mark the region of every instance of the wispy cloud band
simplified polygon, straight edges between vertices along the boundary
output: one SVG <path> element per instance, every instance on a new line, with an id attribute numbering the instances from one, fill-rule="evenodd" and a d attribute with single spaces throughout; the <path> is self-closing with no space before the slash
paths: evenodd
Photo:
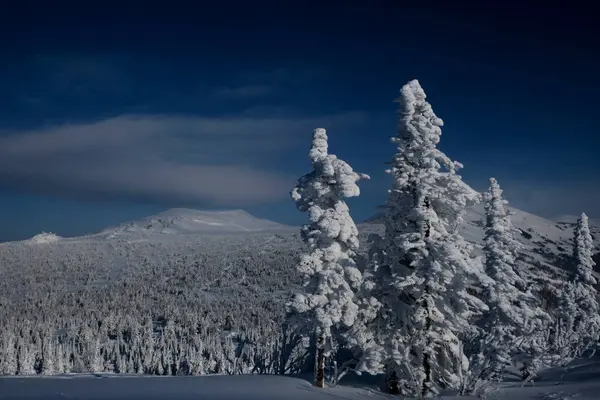
<path id="1" fill-rule="evenodd" d="M 195 201 L 225 206 L 242 205 L 275 201 L 286 196 L 295 177 L 289 176 L 281 165 L 266 166 L 270 157 L 306 141 L 314 127 L 323 126 L 342 129 L 365 122 L 366 118 L 361 112 L 312 118 L 210 118 L 183 116 L 168 116 L 128 115 L 89 123 L 42 128 L 30 131 L 4 132 L 0 133 L 0 182 L 46 191 L 58 191 L 66 195 L 87 193 L 121 197 L 131 196 L 191 202 Z"/>

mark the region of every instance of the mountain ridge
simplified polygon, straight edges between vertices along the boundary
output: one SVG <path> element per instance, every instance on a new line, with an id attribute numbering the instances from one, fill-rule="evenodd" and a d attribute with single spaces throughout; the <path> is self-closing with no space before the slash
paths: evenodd
<path id="1" fill-rule="evenodd" d="M 242 209 L 209 211 L 184 208 L 172 208 L 150 216 L 113 226 L 94 234 L 70 238 L 65 238 L 43 233 L 19 242 L 29 245 L 59 245 L 80 240 L 106 240 L 121 239 L 130 241 L 143 240 L 153 237 L 153 241 L 170 240 L 176 239 L 180 235 L 192 236 L 239 235 L 265 233 L 298 234 L 299 228 L 256 217 Z M 576 217 L 568 218 L 562 215 L 557 221 L 548 219 L 510 207 L 517 240 L 524 245 L 526 262 L 549 270 L 568 269 L 571 252 L 574 223 Z M 476 254 L 482 255 L 481 245 L 484 234 L 485 214 L 482 203 L 466 211 L 465 218 L 460 230 L 466 240 L 474 245 Z M 364 222 L 357 224 L 361 238 L 362 249 L 368 247 L 367 238 L 369 233 L 383 233 L 382 213 L 378 213 Z M 600 261 L 600 226 L 590 220 L 590 228 L 596 246 L 595 259 Z M 600 265 L 595 268 L 600 273 Z"/>

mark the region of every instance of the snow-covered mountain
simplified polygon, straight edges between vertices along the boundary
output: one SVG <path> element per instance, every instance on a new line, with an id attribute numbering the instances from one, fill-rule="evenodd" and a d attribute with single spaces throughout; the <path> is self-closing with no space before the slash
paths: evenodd
<path id="1" fill-rule="evenodd" d="M 215 211 L 204 211 L 181 208 L 174 208 L 161 213 L 104 230 L 98 234 L 80 238 L 61 238 L 52 234 L 41 234 L 22 242 L 30 245 L 49 244 L 56 245 L 67 244 L 82 240 L 92 242 L 99 240 L 111 242 L 115 239 L 124 239 L 128 241 L 145 240 L 152 237 L 153 242 L 162 242 L 166 245 L 181 235 L 188 237 L 201 237 L 237 234 L 238 235 L 263 233 L 268 236 L 276 233 L 281 235 L 280 243 L 283 247 L 296 249 L 301 246 L 297 235 L 300 228 L 280 224 L 272 221 L 255 217 L 243 210 Z M 572 250 L 573 229 L 576 220 L 576 216 L 563 216 L 550 220 L 511 207 L 513 224 L 518 231 L 517 238 L 524 246 L 523 259 L 532 268 L 541 268 L 557 279 L 562 279 L 565 271 L 569 271 L 569 262 Z M 475 245 L 476 249 L 480 249 L 484 233 L 483 229 L 485 217 L 483 205 L 479 204 L 467 212 L 461 232 L 466 239 Z M 382 233 L 381 216 L 379 215 L 358 225 L 364 250 L 366 246 L 368 233 Z M 597 272 L 600 272 L 600 224 L 591 218 L 590 229 L 597 247 L 596 256 L 598 263 Z"/>
<path id="2" fill-rule="evenodd" d="M 198 242 L 212 236 L 233 235 L 243 238 L 250 234 L 254 236 L 262 234 L 257 243 L 265 242 L 270 246 L 274 234 L 278 235 L 278 244 L 283 252 L 296 251 L 303 246 L 298 236 L 299 228 L 284 225 L 264 219 L 257 218 L 242 210 L 218 211 L 202 211 L 190 209 L 176 208 L 136 221 L 125 223 L 117 227 L 107 229 L 97 234 L 79 238 L 63 238 L 50 234 L 41 234 L 20 243 L 32 246 L 49 245 L 53 247 L 78 246 L 75 244 L 84 241 L 89 246 L 101 247 L 123 241 L 132 243 L 150 240 L 170 248 L 172 243 L 179 242 L 185 237 L 187 242 Z M 533 271 L 540 271 L 540 279 L 560 281 L 566 279 L 566 274 L 571 268 L 572 240 L 576 216 L 564 216 L 550 220 L 511 207 L 513 224 L 517 230 L 516 238 L 523 244 L 522 261 Z M 476 250 L 481 254 L 485 215 L 483 205 L 479 204 L 467 212 L 461 231 L 466 240 L 474 244 Z M 381 216 L 377 216 L 358 225 L 362 247 L 361 252 L 367 248 L 367 238 L 370 233 L 382 233 Z M 600 225 L 595 225 L 596 221 L 591 220 L 590 229 L 596 245 L 597 276 L 600 277 Z M 233 238 L 217 239 L 225 251 L 231 251 Z M 265 250 L 256 248 L 257 253 Z"/>
<path id="3" fill-rule="evenodd" d="M 285 247 L 296 248 L 301 245 L 297 236 L 299 228 L 281 224 L 268 220 L 255 217 L 243 210 L 215 211 L 204 211 L 181 208 L 176 208 L 139 220 L 125 223 L 119 226 L 106 229 L 98 234 L 80 238 L 61 238 L 55 235 L 44 233 L 22 242 L 28 244 L 66 244 L 82 240 L 87 241 L 121 239 L 132 241 L 154 237 L 153 241 L 165 241 L 165 245 L 180 235 L 193 236 L 205 236 L 238 234 L 239 235 L 263 233 L 267 235 L 277 233 L 281 235 L 282 245 L 286 242 Z M 524 246 L 524 260 L 534 268 L 539 267 L 551 272 L 556 278 L 560 278 L 561 272 L 569 269 L 569 260 L 572 250 L 573 229 L 576 221 L 576 216 L 563 216 L 550 220 L 511 207 L 513 224 L 518 232 L 517 238 Z M 484 235 L 484 224 L 485 216 L 483 205 L 480 204 L 468 210 L 461 231 L 464 237 L 479 249 Z M 382 233 L 381 215 L 376 216 L 358 225 L 364 250 L 367 242 L 367 235 L 374 232 Z M 590 229 L 597 247 L 596 258 L 600 265 L 600 225 L 597 220 L 590 219 Z"/>
<path id="4" fill-rule="evenodd" d="M 170 234 L 219 234 L 286 231 L 294 228 L 264 219 L 257 218 L 242 210 L 216 211 L 203 211 L 181 208 L 176 208 L 136 221 L 125 223 L 118 227 L 105 230 L 101 234 L 111 238 L 125 235 Z"/>

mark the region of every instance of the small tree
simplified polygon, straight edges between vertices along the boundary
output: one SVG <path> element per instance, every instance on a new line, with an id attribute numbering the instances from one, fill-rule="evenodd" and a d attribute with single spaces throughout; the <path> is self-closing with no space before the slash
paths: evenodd
<path id="1" fill-rule="evenodd" d="M 17 354 L 18 362 L 18 375 L 36 375 L 35 366 L 35 354 L 31 348 L 30 344 L 23 339 L 19 338 L 18 350 Z"/>
<path id="2" fill-rule="evenodd" d="M 56 373 L 54 349 L 54 344 L 51 336 L 47 333 L 43 340 L 42 351 L 42 356 L 41 373 L 45 375 L 51 375 Z"/>
<path id="3" fill-rule="evenodd" d="M 575 359 L 581 356 L 588 350 L 596 346 L 600 335 L 600 309 L 595 288 L 596 280 L 592 274 L 595 263 L 592 258 L 593 248 L 593 243 L 589 229 L 587 216 L 583 213 L 578 220 L 575 229 L 575 240 L 573 256 L 575 268 L 571 278 L 558 292 L 557 307 L 553 314 L 553 318 L 542 333 L 533 338 L 538 350 L 534 360 L 538 365 L 543 363 L 547 366 L 565 366 Z"/>
<path id="4" fill-rule="evenodd" d="M 597 279 L 593 277 L 593 269 L 596 264 L 593 259 L 593 254 L 594 246 L 592 237 L 589 229 L 588 218 L 586 214 L 582 213 L 578 219 L 575 231 L 575 236 L 574 257 L 576 265 L 575 281 L 585 286 L 591 297 L 595 297 L 596 291 L 594 287 L 597 283 Z M 598 309 L 598 304 L 595 303 L 586 305 L 586 310 L 588 314 L 597 313 Z"/>
<path id="5" fill-rule="evenodd" d="M 1 338 L 3 339 L 2 344 L 2 349 L 0 349 L 0 375 L 12 375 L 16 374 L 18 367 L 17 360 L 16 339 L 14 334 L 10 327 L 6 327 Z"/>
<path id="6" fill-rule="evenodd" d="M 334 327 L 341 326 L 350 327 L 354 322 L 358 308 L 354 301 L 354 291 L 361 283 L 361 274 L 355 263 L 354 258 L 359 245 L 357 229 L 350 215 L 348 206 L 343 199 L 358 196 L 360 192 L 357 182 L 361 179 L 368 179 L 367 175 L 356 173 L 347 163 L 328 153 L 328 143 L 325 129 L 316 129 L 313 134 L 312 147 L 309 154 L 314 168 L 312 172 L 300 178 L 291 195 L 300 211 L 309 213 L 311 223 L 303 226 L 301 231 L 303 240 L 310 246 L 310 253 L 301 257 L 298 269 L 304 277 L 305 292 L 296 294 L 288 306 L 292 313 L 306 316 L 306 321 L 312 331 L 316 332 L 317 349 L 315 386 L 324 387 L 324 359 L 326 342 L 331 339 Z"/>
<path id="7" fill-rule="evenodd" d="M 69 371 L 68 370 L 67 364 L 64 359 L 64 353 L 63 346 L 61 343 L 57 343 L 54 347 L 54 349 L 55 369 L 56 373 L 61 374 Z"/>
<path id="8" fill-rule="evenodd" d="M 354 343 L 363 351 L 358 370 L 373 373 L 386 372 L 388 391 L 394 393 L 404 388 L 405 394 L 415 397 L 432 397 L 444 388 L 459 388 L 461 376 L 468 368 L 468 363 L 462 352 L 461 340 L 470 329 L 470 320 L 486 308 L 485 304 L 467 291 L 468 284 L 479 278 L 479 271 L 470 254 L 470 248 L 458 232 L 466 207 L 475 204 L 479 199 L 478 193 L 464 183 L 457 172 L 461 165 L 451 160 L 436 147 L 440 139 L 443 121 L 435 115 L 418 81 L 412 80 L 401 89 L 398 133 L 391 141 L 398 146 L 389 171 L 393 178 L 393 184 L 386 203 L 384 221 L 385 237 L 374 237 L 371 253 L 371 270 L 366 274 L 361 297 L 363 324 L 359 323 L 353 329 Z"/>
<path id="9" fill-rule="evenodd" d="M 574 245 L 573 258 L 575 262 L 575 270 L 572 278 L 565 286 L 560 295 L 558 315 L 558 324 L 562 331 L 563 336 L 569 338 L 568 343 L 562 342 L 561 348 L 556 348 L 554 353 L 569 361 L 580 356 L 589 348 L 596 345 L 600 334 L 600 307 L 598 303 L 598 294 L 595 288 L 597 282 L 593 274 L 595 263 L 592 258 L 593 252 L 593 241 L 590 233 L 587 215 L 584 213 L 578 218 L 574 233 Z"/>
<path id="10" fill-rule="evenodd" d="M 489 279 L 483 294 L 489 309 L 479 322 L 482 332 L 471 366 L 473 375 L 465 392 L 472 392 L 486 382 L 501 380 L 503 370 L 510 365 L 514 355 L 526 352 L 531 342 L 523 339 L 540 331 L 550 317 L 536 306 L 536 299 L 529 290 L 525 272 L 520 269 L 516 260 L 521 246 L 513 237 L 514 228 L 510 220 L 510 214 L 506 208 L 507 201 L 502 198 L 502 191 L 495 178 L 491 178 L 489 190 L 484 196 L 485 202 L 486 219 L 484 243 L 485 271 Z"/>

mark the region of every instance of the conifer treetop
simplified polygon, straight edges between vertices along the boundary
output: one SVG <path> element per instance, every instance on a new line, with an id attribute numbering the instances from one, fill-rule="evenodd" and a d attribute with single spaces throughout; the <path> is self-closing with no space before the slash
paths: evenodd
<path id="1" fill-rule="evenodd" d="M 594 246 L 592 237 L 589 229 L 588 218 L 586 214 L 582 213 L 578 219 L 575 231 L 575 240 L 574 257 L 577 264 L 576 269 L 576 281 L 588 284 L 595 285 L 596 283 L 596 279 L 592 274 L 593 268 L 596 264 L 593 260 L 593 250 Z"/>
<path id="2" fill-rule="evenodd" d="M 443 120 L 436 116 L 431 106 L 426 100 L 426 94 L 417 80 L 412 80 L 402 87 L 400 92 L 398 113 L 399 121 L 397 133 L 391 140 L 398 148 L 392 160 L 390 169 L 386 171 L 393 176 L 393 183 L 387 202 L 388 213 L 399 214 L 404 213 L 403 208 L 412 207 L 415 195 L 422 198 L 427 197 L 433 209 L 440 219 L 441 233 L 454 233 L 462 221 L 465 207 L 469 207 L 480 201 L 480 195 L 465 183 L 457 173 L 463 165 L 453 160 L 437 148 L 442 132 Z M 398 230 L 390 226 L 389 232 Z"/>
<path id="3" fill-rule="evenodd" d="M 484 243 L 484 248 L 486 255 L 486 272 L 495 282 L 515 286 L 524 291 L 526 283 L 523 277 L 524 273 L 519 273 L 516 267 L 516 260 L 518 251 L 522 247 L 518 241 L 514 240 L 513 233 L 514 228 L 510 220 L 510 214 L 505 206 L 509 203 L 502 197 L 503 191 L 495 178 L 489 178 L 489 191 L 484 194 L 484 206 L 486 213 L 486 221 Z"/>

